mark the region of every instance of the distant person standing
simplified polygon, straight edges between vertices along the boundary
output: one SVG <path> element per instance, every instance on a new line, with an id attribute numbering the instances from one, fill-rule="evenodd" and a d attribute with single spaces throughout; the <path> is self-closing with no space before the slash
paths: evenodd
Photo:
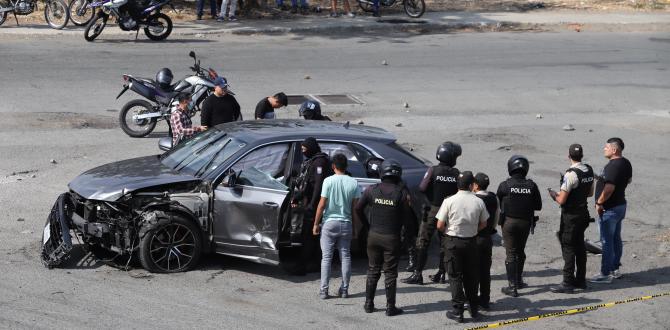
<path id="1" fill-rule="evenodd" d="M 463 320 L 464 303 L 469 302 L 469 311 L 472 318 L 478 318 L 478 306 L 477 287 L 478 277 L 478 251 L 475 239 L 478 232 L 486 227 L 489 215 L 484 202 L 473 193 L 474 175 L 469 171 L 464 171 L 458 175 L 458 192 L 444 200 L 436 216 L 437 220 L 437 230 L 444 233 L 443 246 L 445 253 L 445 265 L 449 279 L 452 298 L 452 308 L 446 312 L 447 318 L 452 319 L 461 324 Z"/>
<path id="2" fill-rule="evenodd" d="M 177 111 L 173 111 L 170 118 L 170 123 L 172 135 L 172 147 L 174 147 L 184 140 L 189 138 L 196 133 L 207 129 L 207 126 L 193 126 L 190 118 L 188 114 L 190 98 L 188 94 L 184 93 L 177 96 L 178 104 Z"/>
<path id="3" fill-rule="evenodd" d="M 632 178 L 632 166 L 629 160 L 623 157 L 624 143 L 620 138 L 614 137 L 607 140 L 603 150 L 605 157 L 610 160 L 606 165 L 596 184 L 596 211 L 599 217 L 600 238 L 602 243 L 601 273 L 589 280 L 594 283 L 611 283 L 612 278 L 621 278 L 620 270 L 623 247 L 621 236 L 622 222 L 626 214 L 627 202 L 625 196 L 625 191 Z"/>
<path id="4" fill-rule="evenodd" d="M 196 8 L 197 20 L 202 20 L 202 17 L 204 13 L 204 5 L 206 0 L 197 0 L 196 3 Z M 211 13 L 211 18 L 216 20 L 217 6 L 216 0 L 209 0 Z"/>
<path id="5" fill-rule="evenodd" d="M 486 227 L 478 232 L 476 239 L 476 243 L 479 257 L 479 280 L 477 285 L 479 293 L 478 300 L 479 306 L 485 309 L 489 309 L 490 305 L 490 290 L 491 278 L 490 271 L 492 263 L 492 252 L 493 242 L 492 237 L 496 232 L 496 224 L 498 223 L 499 211 L 497 196 L 492 192 L 486 191 L 490 183 L 489 178 L 486 174 L 481 172 L 476 174 L 474 178 L 473 193 L 483 201 L 489 215 Z"/>
<path id="6" fill-rule="evenodd" d="M 330 121 L 332 120 L 327 116 L 322 116 L 321 111 L 320 103 L 316 101 L 312 100 L 307 100 L 301 104 L 298 110 L 299 116 L 300 116 L 307 120 Z"/>
<path id="7" fill-rule="evenodd" d="M 355 14 L 351 11 L 350 5 L 348 0 L 342 0 L 344 9 L 345 11 L 345 16 L 350 18 L 354 18 Z M 331 12 L 330 17 L 338 17 L 339 15 L 337 11 L 337 1 L 339 0 L 331 0 Z"/>
<path id="8" fill-rule="evenodd" d="M 275 119 L 275 114 L 274 109 L 287 106 L 288 104 L 288 99 L 287 95 L 281 92 L 272 96 L 264 98 L 257 104 L 255 111 L 255 119 Z"/>
<path id="9" fill-rule="evenodd" d="M 572 144 L 569 148 L 568 155 L 571 165 L 561 179 L 560 193 L 549 189 L 549 196 L 561 206 L 561 217 L 558 235 L 561 245 L 562 255 L 564 260 L 563 281 L 557 286 L 551 287 L 550 290 L 555 293 L 572 293 L 575 288 L 586 289 L 586 271 L 587 255 L 584 240 L 584 233 L 589 224 L 590 218 L 588 210 L 587 199 L 593 195 L 593 188 L 594 174 L 592 168 L 587 164 L 581 162 L 583 155 L 583 147 L 578 144 Z"/>
<path id="10" fill-rule="evenodd" d="M 499 185 L 497 194 L 501 207 L 501 224 L 506 257 L 505 263 L 508 281 L 508 286 L 501 289 L 504 294 L 514 297 L 518 297 L 518 290 L 527 286 L 523 281 L 523 273 L 526 256 L 525 249 L 528 237 L 535 221 L 534 212 L 542 209 L 542 201 L 537 185 L 531 180 L 526 178 L 529 168 L 529 161 L 525 156 L 515 155 L 508 160 L 508 172 L 510 177 Z"/>
<path id="11" fill-rule="evenodd" d="M 237 21 L 237 19 L 235 13 L 237 9 L 237 1 L 239 0 L 222 0 L 221 5 L 219 16 L 216 21 L 223 22 L 224 22 L 226 18 L 226 13 L 228 5 L 229 4 L 230 4 L 230 8 L 228 12 L 228 20 L 232 22 L 233 21 Z"/>
<path id="12" fill-rule="evenodd" d="M 207 97 L 203 102 L 201 117 L 201 125 L 208 127 L 213 127 L 219 124 L 241 120 L 240 106 L 233 95 L 235 95 L 228 88 L 227 80 L 222 77 L 218 77 L 214 82 L 215 86 L 214 93 Z"/>
<path id="13" fill-rule="evenodd" d="M 352 236 L 352 211 L 360 195 L 357 181 L 345 173 L 347 168 L 347 158 L 342 154 L 335 154 L 332 158 L 332 168 L 335 174 L 325 179 L 321 190 L 321 198 L 318 205 L 313 230 L 314 235 L 321 235 L 320 244 L 322 252 L 320 298 L 325 300 L 329 297 L 328 293 L 332 259 L 335 248 L 339 249 L 339 255 L 341 262 L 342 281 L 339 291 L 340 298 L 348 298 L 348 290 L 351 274 L 351 263 L 350 248 Z M 323 218 L 323 228 L 319 227 Z"/>

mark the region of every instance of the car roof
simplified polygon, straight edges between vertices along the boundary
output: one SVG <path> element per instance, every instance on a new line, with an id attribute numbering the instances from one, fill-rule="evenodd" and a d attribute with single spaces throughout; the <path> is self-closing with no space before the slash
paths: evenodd
<path id="1" fill-rule="evenodd" d="M 309 137 L 314 137 L 318 139 L 337 139 L 371 141 L 376 141 L 387 143 L 396 141 L 396 137 L 392 133 L 380 128 L 362 125 L 348 124 L 339 122 L 293 119 L 272 119 L 268 120 L 259 120 L 239 121 L 217 125 L 216 128 L 248 143 L 254 144 L 280 140 L 299 140 Z"/>

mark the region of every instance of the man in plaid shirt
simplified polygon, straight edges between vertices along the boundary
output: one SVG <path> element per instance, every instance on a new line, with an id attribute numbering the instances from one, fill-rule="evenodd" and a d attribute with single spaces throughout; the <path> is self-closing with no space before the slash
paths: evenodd
<path id="1" fill-rule="evenodd" d="M 188 105 L 190 101 L 190 98 L 188 94 L 182 94 L 178 96 L 179 105 L 178 106 L 177 111 L 172 112 L 170 122 L 172 130 L 172 146 L 174 147 L 180 142 L 196 133 L 208 129 L 204 126 L 192 126 L 192 122 L 188 114 Z"/>

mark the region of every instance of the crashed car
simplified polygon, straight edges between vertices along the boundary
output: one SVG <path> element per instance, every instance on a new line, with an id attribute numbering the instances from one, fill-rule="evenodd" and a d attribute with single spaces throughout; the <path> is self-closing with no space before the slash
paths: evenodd
<path id="1" fill-rule="evenodd" d="M 385 130 L 368 126 L 319 121 L 289 120 L 227 122 L 213 127 L 170 149 L 169 140 L 160 142 L 161 148 L 170 150 L 163 154 L 130 159 L 103 165 L 84 172 L 69 183 L 69 191 L 59 196 L 44 227 L 42 257 L 45 266 L 56 267 L 68 258 L 75 237 L 88 247 L 137 258 L 144 269 L 153 272 L 169 273 L 186 271 L 195 267 L 202 253 L 216 253 L 245 259 L 262 264 L 280 265 L 283 250 L 299 248 L 301 243 L 290 218 L 291 185 L 298 175 L 303 156 L 299 144 L 307 137 L 316 137 L 323 152 L 332 155 L 342 152 L 349 160 L 348 172 L 359 182 L 360 188 L 379 182 L 377 167 L 384 158 L 392 158 L 402 163 L 404 180 L 410 189 L 413 200 L 421 201 L 418 186 L 429 163 L 415 156 L 396 143 L 396 138 Z M 416 216 L 420 216 L 421 202 L 414 203 Z"/>

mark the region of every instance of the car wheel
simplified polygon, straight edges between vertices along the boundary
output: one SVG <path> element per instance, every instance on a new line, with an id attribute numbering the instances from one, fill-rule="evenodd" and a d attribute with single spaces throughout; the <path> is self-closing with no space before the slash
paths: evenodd
<path id="1" fill-rule="evenodd" d="M 191 221 L 180 216 L 166 214 L 167 216 L 161 219 L 147 230 L 141 239 L 139 253 L 141 266 L 150 272 L 161 273 L 172 273 L 188 271 L 196 265 L 202 252 L 202 243 L 201 239 L 200 228 Z"/>

